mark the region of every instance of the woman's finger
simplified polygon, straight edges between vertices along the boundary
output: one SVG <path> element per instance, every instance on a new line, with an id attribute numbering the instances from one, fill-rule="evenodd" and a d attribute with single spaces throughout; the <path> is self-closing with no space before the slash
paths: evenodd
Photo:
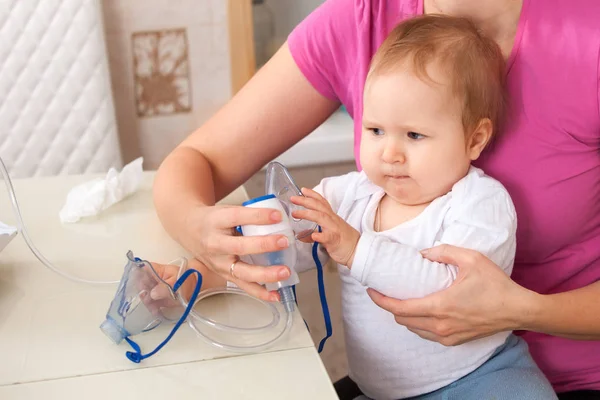
<path id="1" fill-rule="evenodd" d="M 164 284 L 157 284 L 150 292 L 150 298 L 155 301 L 172 298 L 171 297 L 171 292 L 169 288 Z"/>
<path id="2" fill-rule="evenodd" d="M 411 330 L 416 329 L 426 331 L 433 333 L 438 333 L 436 330 L 436 322 L 439 320 L 429 317 L 404 317 L 394 316 L 395 320 L 398 324 L 402 325 Z"/>
<path id="3" fill-rule="evenodd" d="M 259 282 L 264 283 L 277 282 L 289 278 L 290 274 L 289 268 L 285 266 L 267 266 L 269 267 L 261 266 L 251 265 L 241 261 L 236 261 L 232 269 L 231 266 L 233 262 L 229 264 L 227 268 L 228 278 L 249 282 Z"/>
<path id="4" fill-rule="evenodd" d="M 170 285 L 173 286 L 177 278 L 178 270 L 179 272 L 179 267 L 172 265 L 168 265 L 152 262 L 154 263 L 150 263 L 152 268 L 155 272 L 158 277 Z M 153 276 L 152 272 L 148 266 L 144 266 L 152 277 Z"/>
<path id="5" fill-rule="evenodd" d="M 395 299 L 384 295 L 373 289 L 369 288 L 368 287 L 367 292 L 375 304 L 397 316 L 406 317 L 434 317 L 434 302 L 431 300 L 434 295 L 430 295 L 423 298 L 403 300 Z"/>
<path id="6" fill-rule="evenodd" d="M 246 255 L 273 252 L 288 248 L 290 244 L 288 238 L 284 235 L 247 236 L 216 235 L 212 238 L 208 240 L 207 247 L 207 252 L 211 254 Z"/>
<path id="7" fill-rule="evenodd" d="M 250 295 L 256 298 L 260 299 L 264 301 L 274 302 L 279 301 L 279 297 L 278 293 L 268 291 L 265 287 L 260 285 L 256 283 L 251 283 L 243 281 L 236 279 L 230 280 L 237 285 L 241 289 Z"/>
<path id="8" fill-rule="evenodd" d="M 410 318 L 396 316 L 395 321 L 399 324 L 414 332 L 419 330 L 420 336 L 426 332 L 430 337 L 443 338 L 447 338 L 455 336 L 460 332 L 457 329 L 456 325 L 453 325 L 451 320 L 445 318 L 441 319 L 428 317 L 408 317 Z"/>
<path id="9" fill-rule="evenodd" d="M 452 245 L 443 244 L 432 248 L 421 251 L 421 254 L 426 258 L 431 261 L 447 264 L 458 266 L 471 265 L 476 264 L 481 256 L 481 254 L 476 251 L 469 249 L 452 246 Z"/>
<path id="10" fill-rule="evenodd" d="M 274 209 L 245 207 L 241 206 L 228 206 L 219 208 L 210 216 L 213 220 L 218 228 L 232 228 L 237 226 L 250 225 L 267 225 L 277 223 L 282 220 L 281 212 Z"/>
<path id="11" fill-rule="evenodd" d="M 475 340 L 483 338 L 489 336 L 488 334 L 481 335 L 474 335 L 462 333 L 460 334 L 455 334 L 447 336 L 441 336 L 426 330 L 414 329 L 408 328 L 408 330 L 416 334 L 420 337 L 427 340 L 440 343 L 441 344 L 448 347 L 452 346 L 456 346 Z"/>
<path id="12" fill-rule="evenodd" d="M 411 328 L 408 328 L 408 330 L 414 333 L 423 339 L 425 339 L 431 341 L 440 343 L 444 339 L 442 338 L 437 336 L 429 331 Z"/>

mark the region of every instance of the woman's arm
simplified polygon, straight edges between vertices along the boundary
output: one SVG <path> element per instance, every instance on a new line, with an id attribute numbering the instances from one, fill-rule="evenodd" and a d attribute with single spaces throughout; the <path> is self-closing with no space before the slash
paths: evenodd
<path id="1" fill-rule="evenodd" d="M 475 251 L 447 245 L 442 245 L 424 252 L 424 256 L 433 261 L 442 262 L 458 266 L 459 270 L 456 281 L 447 289 L 420 299 L 398 300 L 384 296 L 370 289 L 369 294 L 375 303 L 394 314 L 397 322 L 424 338 L 447 345 L 457 345 L 503 331 L 516 330 L 530 330 L 579 340 L 600 340 L 600 281 L 583 288 L 559 294 L 541 295 L 516 284 L 497 266 L 487 258 Z"/>
<path id="2" fill-rule="evenodd" d="M 154 186 L 154 198 L 159 216 L 169 232 L 178 238 L 181 226 L 185 222 L 187 208 L 199 206 L 212 205 L 243 183 L 268 162 L 278 156 L 312 131 L 328 118 L 339 105 L 319 94 L 304 77 L 296 65 L 285 44 L 270 61 L 221 109 L 203 125 L 182 142 L 164 161 L 158 170 Z"/>
<path id="3" fill-rule="evenodd" d="M 557 294 L 545 295 L 533 293 L 530 301 L 525 301 L 519 329 L 528 330 L 579 340 L 600 340 L 600 282 L 596 282 L 590 285 L 574 290 Z"/>
<path id="4" fill-rule="evenodd" d="M 277 243 L 279 236 L 246 238 L 232 236 L 232 228 L 239 224 L 270 224 L 281 218 L 268 210 L 248 209 L 240 207 L 209 207 L 240 185 L 267 163 L 311 132 L 336 110 L 339 104 L 319 94 L 305 78 L 294 62 L 287 45 L 284 45 L 270 61 L 220 111 L 194 132 L 166 158 L 158 170 L 154 185 L 154 200 L 158 215 L 168 233 L 209 268 L 225 278 L 232 279 L 229 275 L 229 268 L 237 255 L 279 250 L 287 245 Z M 278 274 L 282 269 L 254 267 L 239 261 L 235 268 L 237 278 L 234 282 L 257 297 L 269 300 L 268 291 L 255 284 L 249 286 L 248 282 L 269 282 L 282 279 Z"/>
<path id="5" fill-rule="evenodd" d="M 182 142 L 174 152 L 168 156 L 160 168 L 156 183 L 158 204 L 169 203 L 168 189 L 175 187 L 181 191 L 182 187 L 191 189 L 187 194 L 195 203 L 199 202 L 204 205 L 212 205 L 243 183 L 268 162 L 284 152 L 319 126 L 339 107 L 339 103 L 326 98 L 317 92 L 297 67 L 285 43 L 268 63 L 256 73 L 248 83 L 222 108 L 203 125 Z M 213 181 L 200 180 L 200 175 Z"/>

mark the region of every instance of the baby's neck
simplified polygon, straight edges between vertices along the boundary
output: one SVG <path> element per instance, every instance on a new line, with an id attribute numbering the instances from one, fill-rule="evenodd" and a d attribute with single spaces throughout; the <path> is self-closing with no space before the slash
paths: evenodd
<path id="1" fill-rule="evenodd" d="M 415 205 L 406 205 L 398 202 L 386 194 L 382 198 L 380 201 L 376 212 L 374 224 L 374 230 L 379 232 L 391 229 L 415 218 L 423 212 L 431 202 Z"/>

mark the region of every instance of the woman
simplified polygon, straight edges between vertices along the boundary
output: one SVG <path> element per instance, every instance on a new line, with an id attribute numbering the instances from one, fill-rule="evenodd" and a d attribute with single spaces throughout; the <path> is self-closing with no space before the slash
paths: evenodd
<path id="1" fill-rule="evenodd" d="M 176 148 L 159 168 L 155 185 L 155 203 L 161 220 L 169 233 L 209 268 L 255 296 L 272 300 L 278 299 L 255 282 L 277 281 L 288 276 L 287 268 L 265 269 L 238 261 L 238 255 L 276 250 L 288 245 L 284 237 L 243 238 L 232 235 L 236 225 L 273 223 L 281 217 L 266 210 L 213 206 L 216 202 L 323 122 L 342 102 L 355 120 L 355 150 L 359 150 L 362 90 L 370 59 L 389 31 L 401 20 L 423 13 L 442 13 L 469 17 L 501 46 L 508 65 L 506 80 L 510 110 L 497 142 L 477 165 L 506 186 L 515 202 L 519 223 L 517 256 L 511 281 L 487 258 L 464 249 L 443 247 L 432 249 L 427 258 L 460 266 L 460 278 L 451 288 L 431 296 L 408 301 L 387 298 L 371 291 L 373 301 L 396 316 L 396 321 L 423 337 L 451 346 L 506 330 L 521 330 L 534 357 L 562 399 L 600 399 L 600 122 L 599 97 L 600 1 L 589 0 L 328 0 L 296 28 L 285 45 L 226 106 Z"/>

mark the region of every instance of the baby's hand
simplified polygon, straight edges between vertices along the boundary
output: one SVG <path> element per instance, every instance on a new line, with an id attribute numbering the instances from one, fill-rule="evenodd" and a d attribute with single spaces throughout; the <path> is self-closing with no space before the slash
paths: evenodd
<path id="1" fill-rule="evenodd" d="M 353 260 L 356 247 L 360 237 L 360 233 L 335 213 L 326 199 L 312 189 L 303 188 L 302 192 L 305 196 L 294 196 L 290 199 L 293 203 L 304 207 L 307 210 L 298 210 L 291 213 L 295 218 L 304 219 L 315 222 L 320 225 L 322 232 L 313 232 L 311 238 L 315 241 L 321 243 L 325 248 L 331 257 L 338 263 L 346 266 L 350 269 Z"/>

